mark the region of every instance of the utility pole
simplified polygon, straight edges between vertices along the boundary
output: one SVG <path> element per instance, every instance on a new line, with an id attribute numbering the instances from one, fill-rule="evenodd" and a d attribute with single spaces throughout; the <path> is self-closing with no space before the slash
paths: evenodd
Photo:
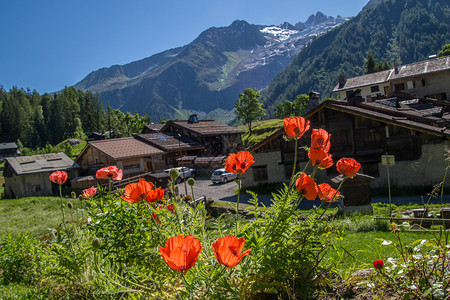
<path id="1" fill-rule="evenodd" d="M 391 197 L 390 178 L 390 174 L 389 167 L 395 165 L 395 156 L 393 155 L 388 155 L 386 152 L 386 155 L 382 155 L 381 157 L 381 161 L 382 165 L 385 165 L 387 169 L 388 190 L 389 197 L 390 213 L 390 217 L 392 217 L 392 202 Z"/>

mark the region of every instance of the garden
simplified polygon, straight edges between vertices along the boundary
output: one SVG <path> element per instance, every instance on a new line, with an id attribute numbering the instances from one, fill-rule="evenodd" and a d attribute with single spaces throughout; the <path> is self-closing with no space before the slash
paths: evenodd
<path id="1" fill-rule="evenodd" d="M 340 190 L 342 183 L 353 178 L 360 168 L 360 164 L 352 158 L 343 158 L 335 163 L 330 153 L 331 137 L 324 129 L 311 129 L 311 147 L 298 151 L 307 151 L 310 161 L 302 171 L 293 170 L 290 182 L 273 193 L 271 206 L 260 205 L 257 194 L 250 192 L 253 198 L 248 206 L 238 203 L 241 190 L 240 178 L 254 162 L 252 155 L 246 151 L 230 154 L 225 161 L 225 170 L 238 174 L 236 181 L 237 202 L 233 212 L 211 217 L 205 202 L 192 197 L 182 197 L 176 193 L 177 169 L 171 169 L 169 190 L 164 190 L 144 180 L 127 185 L 124 190 L 114 191 L 110 187 L 93 187 L 68 197 L 31 198 L 1 201 L 0 219 L 7 229 L 0 229 L 0 298 L 7 299 L 448 299 L 450 295 L 450 256 L 449 233 L 444 226 L 432 226 L 430 230 L 417 230 L 404 221 L 395 223 L 382 218 L 390 215 L 390 206 L 375 203 L 373 216 L 343 216 L 329 206 L 341 197 Z M 286 137 L 297 145 L 298 139 L 310 130 L 308 121 L 300 117 L 284 119 Z M 315 174 L 319 168 L 335 167 L 344 179 L 337 190 L 325 183 L 315 183 Z M 111 182 L 122 179 L 122 171 L 113 165 L 99 170 L 96 177 Z M 300 202 L 318 199 L 323 203 L 320 207 L 307 211 L 298 210 Z M 61 186 L 68 179 L 64 171 L 56 171 L 48 179 Z M 412 207 L 393 206 L 394 214 L 408 214 Z M 195 187 L 195 179 L 189 178 L 188 186 Z M 46 229 L 30 223 L 49 224 Z M 442 207 L 429 205 L 431 210 Z"/>

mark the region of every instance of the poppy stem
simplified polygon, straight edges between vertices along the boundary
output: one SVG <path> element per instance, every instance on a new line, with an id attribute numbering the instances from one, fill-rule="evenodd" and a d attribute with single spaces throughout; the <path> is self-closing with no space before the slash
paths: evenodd
<path id="1" fill-rule="evenodd" d="M 347 176 L 344 176 L 343 179 L 338 187 L 339 188 L 335 191 L 337 191 L 333 196 L 333 197 L 328 204 L 322 213 L 316 220 L 320 219 L 324 215 L 326 211 L 330 206 L 332 202 L 333 202 L 336 197 L 338 193 L 337 193 L 341 188 L 344 182 L 347 178 Z"/>
<path id="2" fill-rule="evenodd" d="M 296 168 L 297 157 L 298 147 L 298 139 L 295 139 L 294 156 L 293 168 L 291 177 L 291 181 L 289 186 L 291 187 L 294 181 L 294 177 Z"/>
<path id="3" fill-rule="evenodd" d="M 65 227 L 66 220 L 65 222 L 65 216 L 63 204 L 62 189 L 61 185 L 59 185 L 60 202 L 61 212 L 62 210 L 63 223 Z"/>
<path id="4" fill-rule="evenodd" d="M 239 226 L 239 200 L 241 188 L 241 179 L 240 174 L 238 174 L 237 181 L 238 186 L 237 195 L 236 216 L 236 228 L 235 235 L 238 236 Z"/>

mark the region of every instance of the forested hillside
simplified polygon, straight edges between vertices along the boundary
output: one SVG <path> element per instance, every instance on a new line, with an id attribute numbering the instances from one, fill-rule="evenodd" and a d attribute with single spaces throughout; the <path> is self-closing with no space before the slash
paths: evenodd
<path id="1" fill-rule="evenodd" d="M 275 113 L 275 105 L 285 100 L 294 100 L 298 94 L 306 94 L 313 90 L 320 92 L 322 98 L 333 96 L 331 92 L 337 83 L 340 73 L 350 77 L 363 75 L 364 63 L 367 55 L 370 50 L 377 61 L 385 60 L 392 65 L 395 61 L 399 64 L 404 64 L 422 60 L 437 52 L 450 41 L 450 13 L 449 2 L 445 0 L 387 0 L 375 6 L 363 9 L 357 16 L 341 26 L 314 40 L 298 54 L 287 68 L 276 76 L 269 86 L 262 94 L 261 100 L 268 109 L 269 117 Z"/>
<path id="2" fill-rule="evenodd" d="M 65 88 L 61 93 L 53 95 L 47 94 L 41 95 L 35 91 L 14 88 L 8 91 L 0 88 L 0 142 L 18 142 L 21 146 L 32 148 L 43 147 L 48 144 L 54 145 L 68 138 L 84 138 L 93 132 L 110 132 L 110 136 L 115 137 L 126 136 L 134 132 L 139 132 L 145 124 L 150 123 L 150 118 L 146 116 L 132 115 L 128 113 L 124 114 L 118 110 L 113 110 L 109 105 L 105 111 L 101 101 L 96 95 L 69 87 Z"/>

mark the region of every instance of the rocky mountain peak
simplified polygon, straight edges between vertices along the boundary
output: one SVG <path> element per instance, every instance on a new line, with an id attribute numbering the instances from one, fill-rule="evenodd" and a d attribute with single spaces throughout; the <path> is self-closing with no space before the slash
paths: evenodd
<path id="1" fill-rule="evenodd" d="M 326 21 L 327 21 L 334 18 L 332 17 L 327 16 L 321 12 L 317 12 L 315 15 L 313 14 L 309 17 L 305 23 L 305 24 L 307 27 L 311 27 Z"/>

